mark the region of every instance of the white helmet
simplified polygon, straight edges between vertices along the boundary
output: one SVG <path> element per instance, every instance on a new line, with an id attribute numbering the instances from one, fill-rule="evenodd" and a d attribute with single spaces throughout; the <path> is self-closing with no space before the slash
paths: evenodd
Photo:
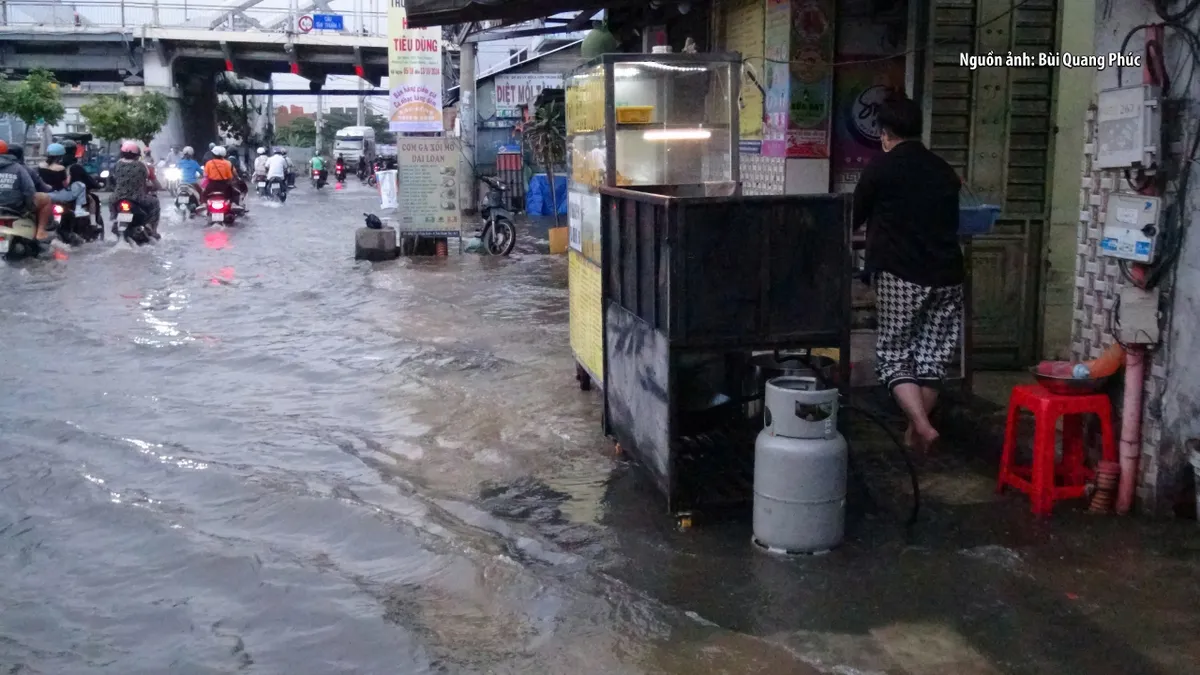
<path id="1" fill-rule="evenodd" d="M 217 157 L 222 157 L 226 156 L 226 150 L 224 146 L 213 146 L 212 151 L 213 155 Z"/>
<path id="2" fill-rule="evenodd" d="M 183 156 L 190 157 L 194 155 L 194 149 L 190 146 L 185 146 L 182 151 Z"/>
<path id="3" fill-rule="evenodd" d="M 257 148 L 257 153 L 258 155 L 262 155 L 266 154 L 265 148 L 264 147 L 261 147 Z"/>

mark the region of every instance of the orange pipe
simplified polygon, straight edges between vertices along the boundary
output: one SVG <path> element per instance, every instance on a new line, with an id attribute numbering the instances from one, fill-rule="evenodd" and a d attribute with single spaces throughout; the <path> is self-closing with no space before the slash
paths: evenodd
<path id="1" fill-rule="evenodd" d="M 1126 514 L 1131 510 L 1136 490 L 1141 443 L 1142 402 L 1145 368 L 1144 349 L 1139 346 L 1131 346 L 1126 353 L 1124 394 L 1119 447 L 1121 473 L 1116 508 L 1117 514 Z"/>

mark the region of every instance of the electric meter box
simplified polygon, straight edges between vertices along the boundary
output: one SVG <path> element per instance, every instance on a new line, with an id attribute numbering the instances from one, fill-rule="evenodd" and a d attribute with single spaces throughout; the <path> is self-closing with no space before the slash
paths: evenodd
<path id="1" fill-rule="evenodd" d="M 1102 253 L 1107 256 L 1143 263 L 1153 262 L 1156 252 L 1156 245 L 1160 229 L 1159 218 L 1161 199 L 1157 197 L 1118 193 L 1109 193 L 1100 245 Z"/>
<path id="2" fill-rule="evenodd" d="M 1098 98 L 1098 107 L 1096 118 L 1095 153 L 1092 166 L 1098 169 L 1110 169 L 1127 168 L 1138 166 L 1148 168 L 1153 165 L 1158 154 L 1161 140 L 1161 108 L 1159 104 L 1160 92 L 1158 87 L 1151 85 L 1138 85 L 1100 91 Z"/>

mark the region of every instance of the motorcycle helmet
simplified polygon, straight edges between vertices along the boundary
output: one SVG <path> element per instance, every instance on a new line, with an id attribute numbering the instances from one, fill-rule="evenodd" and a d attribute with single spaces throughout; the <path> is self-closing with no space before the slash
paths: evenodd
<path id="1" fill-rule="evenodd" d="M 59 143 L 52 143 L 46 147 L 46 154 L 48 158 L 60 158 L 64 156 L 66 152 L 65 147 Z"/>
<path id="2" fill-rule="evenodd" d="M 266 151 L 264 147 L 261 147 L 257 148 L 257 153 L 258 155 L 262 155 L 266 154 Z"/>
<path id="3" fill-rule="evenodd" d="M 280 148 L 279 152 L 283 155 L 286 156 L 287 154 L 287 149 L 285 148 Z"/>
<path id="4" fill-rule="evenodd" d="M 190 146 L 185 146 L 182 151 L 182 155 L 185 157 L 190 157 L 194 156 L 194 149 Z"/>
<path id="5" fill-rule="evenodd" d="M 141 149 L 136 141 L 128 140 L 122 143 L 120 147 L 120 154 L 132 157 L 138 157 L 141 153 Z"/>
<path id="6" fill-rule="evenodd" d="M 214 146 L 211 150 L 215 157 L 226 157 L 226 150 L 224 146 Z"/>

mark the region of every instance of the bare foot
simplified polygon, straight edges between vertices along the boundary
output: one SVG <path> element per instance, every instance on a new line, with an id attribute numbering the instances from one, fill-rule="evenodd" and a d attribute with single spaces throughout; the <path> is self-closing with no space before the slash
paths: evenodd
<path id="1" fill-rule="evenodd" d="M 934 451 L 936 444 L 941 435 L 931 426 L 926 429 L 922 430 L 914 430 L 916 446 L 920 451 L 928 453 Z"/>

